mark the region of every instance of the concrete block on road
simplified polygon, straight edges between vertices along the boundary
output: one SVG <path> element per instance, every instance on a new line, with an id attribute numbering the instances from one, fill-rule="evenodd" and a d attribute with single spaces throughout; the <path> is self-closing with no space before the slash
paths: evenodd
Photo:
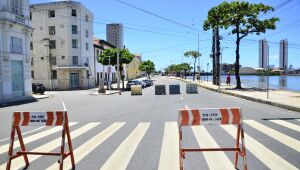
<path id="1" fill-rule="evenodd" d="M 173 84 L 169 85 L 169 94 L 180 94 L 180 85 L 178 84 Z"/>
<path id="2" fill-rule="evenodd" d="M 131 95 L 142 95 L 142 86 L 140 85 L 132 85 L 131 88 Z"/>
<path id="3" fill-rule="evenodd" d="M 191 83 L 187 83 L 186 86 L 186 92 L 187 94 L 198 93 L 197 88 L 197 84 Z"/>
<path id="4" fill-rule="evenodd" d="M 166 90 L 165 85 L 155 85 L 155 95 L 165 95 L 166 94 Z"/>

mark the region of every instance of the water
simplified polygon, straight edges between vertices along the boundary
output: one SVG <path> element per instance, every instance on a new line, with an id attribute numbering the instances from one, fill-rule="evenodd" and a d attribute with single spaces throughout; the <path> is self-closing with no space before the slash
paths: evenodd
<path id="1" fill-rule="evenodd" d="M 269 76 L 269 88 L 272 89 L 294 91 L 300 92 L 300 76 Z M 241 79 L 242 87 L 248 87 L 267 88 L 267 76 L 246 75 L 241 75 L 240 77 Z M 234 85 L 236 84 L 236 80 L 234 75 L 231 75 L 231 84 Z M 221 76 L 221 83 L 226 83 L 226 75 L 222 75 L 224 76 Z M 207 80 L 207 76 L 201 76 L 201 80 Z M 208 76 L 208 81 L 212 81 L 212 76 Z M 186 77 L 192 79 L 192 76 L 188 76 Z"/>

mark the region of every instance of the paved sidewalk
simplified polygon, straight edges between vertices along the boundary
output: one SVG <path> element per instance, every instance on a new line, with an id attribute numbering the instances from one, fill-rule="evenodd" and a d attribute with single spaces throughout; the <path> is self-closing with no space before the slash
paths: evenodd
<path id="1" fill-rule="evenodd" d="M 212 82 L 202 81 L 203 80 L 199 81 L 193 81 L 196 83 L 201 87 L 218 92 L 238 97 L 250 100 L 264 103 L 280 107 L 287 109 L 296 111 L 300 112 L 300 93 L 298 92 L 287 91 L 279 90 L 269 90 L 269 95 L 267 99 L 267 91 L 266 89 L 252 88 L 246 88 L 239 90 L 235 89 L 235 86 L 228 86 L 225 84 L 221 84 L 221 86 L 217 86 L 212 84 Z M 183 79 L 176 77 L 171 77 L 173 78 L 187 82 L 194 82 L 191 80 L 187 79 Z"/>

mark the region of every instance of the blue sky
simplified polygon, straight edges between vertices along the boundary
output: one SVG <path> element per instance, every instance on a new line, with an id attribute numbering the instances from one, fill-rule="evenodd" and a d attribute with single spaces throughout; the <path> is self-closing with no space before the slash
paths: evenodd
<path id="1" fill-rule="evenodd" d="M 175 24 L 127 6 L 114 0 L 78 0 L 94 13 L 94 36 L 102 39 L 106 39 L 105 23 L 120 22 L 124 24 L 124 43 L 129 50 L 133 53 L 141 54 L 144 61 L 149 59 L 155 62 L 156 69 L 160 69 L 172 64 L 184 62 L 193 63 L 193 59 L 183 57 L 183 52 L 191 50 L 197 50 L 197 30 L 199 30 L 200 39 L 199 48 L 202 55 L 200 61 L 201 69 L 205 70 L 208 62 L 211 67 L 211 60 L 209 56 L 211 49 L 211 31 L 203 31 L 202 26 L 203 22 L 206 18 L 209 9 L 224 1 L 216 0 L 156 0 L 122 0 L 128 3 L 176 22 L 194 28 L 191 29 Z M 240 62 L 242 66 L 258 67 L 258 40 L 264 38 L 269 41 L 270 51 L 270 65 L 275 65 L 276 68 L 279 64 L 279 43 L 281 39 L 288 39 L 289 45 L 289 59 L 288 63 L 293 65 L 293 67 L 300 68 L 300 15 L 299 17 L 300 4 L 300 0 L 266 0 L 262 1 L 252 0 L 248 2 L 257 3 L 261 2 L 274 7 L 282 6 L 273 12 L 263 16 L 267 18 L 274 16 L 281 18 L 277 25 L 277 29 L 268 31 L 260 36 L 254 35 L 247 36 L 246 40 L 242 40 L 240 54 L 241 57 Z M 220 33 L 224 38 L 221 42 L 221 47 L 228 47 L 223 49 L 223 63 L 233 63 L 235 60 L 235 35 L 226 35 L 230 30 L 221 30 Z M 38 3 L 51 2 L 51 0 L 30 0 L 31 4 Z M 286 1 L 286 5 L 281 5 Z"/>

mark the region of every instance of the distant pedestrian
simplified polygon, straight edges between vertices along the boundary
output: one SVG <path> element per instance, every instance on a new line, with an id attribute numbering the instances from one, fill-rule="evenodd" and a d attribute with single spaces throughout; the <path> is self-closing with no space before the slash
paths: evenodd
<path id="1" fill-rule="evenodd" d="M 230 74 L 229 73 L 227 74 L 226 83 L 228 85 L 230 85 L 231 77 L 230 79 Z"/>

